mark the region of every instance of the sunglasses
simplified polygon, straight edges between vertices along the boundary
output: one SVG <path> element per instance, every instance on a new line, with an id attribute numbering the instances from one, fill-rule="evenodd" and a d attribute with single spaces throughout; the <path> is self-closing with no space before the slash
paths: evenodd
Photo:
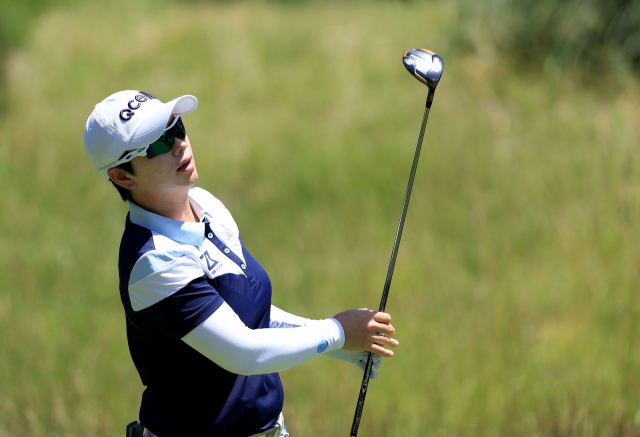
<path id="1" fill-rule="evenodd" d="M 128 162 L 134 158 L 140 156 L 147 156 L 148 159 L 170 152 L 173 148 L 174 143 L 176 138 L 183 140 L 186 138 L 186 130 L 181 118 L 182 117 L 176 117 L 170 127 L 163 132 L 160 138 L 148 146 L 137 149 L 127 151 L 121 156 L 119 160 L 103 168 L 114 167 L 125 162 Z"/>
<path id="2" fill-rule="evenodd" d="M 182 117 L 177 117 L 172 126 L 168 129 L 164 131 L 159 139 L 149 145 L 146 151 L 146 154 L 149 159 L 153 158 L 162 154 L 170 152 L 173 148 L 174 144 L 176 138 L 183 140 L 186 138 L 186 130 L 181 118 Z"/>

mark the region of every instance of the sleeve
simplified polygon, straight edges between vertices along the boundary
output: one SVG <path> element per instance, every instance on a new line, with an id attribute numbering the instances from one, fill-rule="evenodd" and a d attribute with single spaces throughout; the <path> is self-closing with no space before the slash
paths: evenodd
<path id="1" fill-rule="evenodd" d="M 307 326 L 261 329 L 253 330 L 244 325 L 240 319 L 227 304 L 223 303 L 215 312 L 200 325 L 183 337 L 183 341 L 223 368 L 233 373 L 245 375 L 251 375 L 278 372 L 291 368 L 323 353 L 342 348 L 344 344 L 344 333 L 339 322 L 334 319 L 319 320 Z"/>
<path id="2" fill-rule="evenodd" d="M 289 328 L 311 325 L 319 321 L 301 317 L 287 312 L 273 305 L 271 307 L 270 328 Z M 366 362 L 368 358 L 368 352 L 364 351 L 357 351 L 345 350 L 340 348 L 327 351 L 324 355 L 335 359 L 353 364 L 362 370 L 366 368 Z M 376 370 L 381 366 L 381 358 L 377 354 L 373 354 L 373 366 L 371 376 L 372 379 L 377 378 L 378 374 Z"/>
<path id="3" fill-rule="evenodd" d="M 271 304 L 270 315 L 270 328 L 281 328 L 298 327 L 307 325 L 313 322 L 313 319 L 304 318 L 287 312 Z"/>
<path id="4" fill-rule="evenodd" d="M 141 318 L 178 340 L 199 325 L 218 309 L 224 301 L 215 289 L 208 283 L 198 262 L 189 254 L 178 251 L 151 251 L 146 253 L 137 261 L 132 270 L 129 283 L 129 296 L 132 308 Z"/>

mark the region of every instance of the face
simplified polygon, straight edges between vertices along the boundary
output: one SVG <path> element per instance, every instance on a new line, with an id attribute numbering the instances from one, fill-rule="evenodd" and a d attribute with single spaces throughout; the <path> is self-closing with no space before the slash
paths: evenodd
<path id="1" fill-rule="evenodd" d="M 135 175 L 130 175 L 131 181 L 136 185 L 132 193 L 134 199 L 165 199 L 176 195 L 183 195 L 197 182 L 198 176 L 192 151 L 188 136 L 183 139 L 175 138 L 172 151 L 150 158 L 144 156 L 136 157 L 131 161 Z"/>

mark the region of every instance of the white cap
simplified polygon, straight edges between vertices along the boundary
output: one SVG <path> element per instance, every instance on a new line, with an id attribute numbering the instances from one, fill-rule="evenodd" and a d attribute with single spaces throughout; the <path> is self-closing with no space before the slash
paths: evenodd
<path id="1" fill-rule="evenodd" d="M 110 180 L 107 173 L 108 169 L 117 165 L 125 152 L 146 147 L 158 139 L 166 128 L 168 122 L 172 116 L 186 114 L 196 109 L 198 102 L 194 96 L 186 95 L 164 103 L 147 92 L 128 90 L 115 93 L 96 105 L 89 117 L 85 126 L 84 137 L 85 148 L 94 167 L 105 180 Z"/>

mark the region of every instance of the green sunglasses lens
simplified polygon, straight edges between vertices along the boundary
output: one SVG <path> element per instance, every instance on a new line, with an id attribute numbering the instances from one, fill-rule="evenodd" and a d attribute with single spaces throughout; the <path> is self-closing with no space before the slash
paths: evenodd
<path id="1" fill-rule="evenodd" d="M 184 140 L 186 137 L 186 130 L 181 118 L 179 116 L 174 125 L 170 128 L 163 132 L 161 137 L 153 143 L 147 148 L 147 157 L 150 159 L 162 154 L 170 152 L 172 149 L 176 138 Z"/>
<path id="2" fill-rule="evenodd" d="M 162 137 L 148 146 L 147 151 L 147 157 L 150 159 L 160 155 L 171 151 L 173 147 L 173 141 L 171 141 L 171 145 L 169 145 L 165 137 Z"/>

